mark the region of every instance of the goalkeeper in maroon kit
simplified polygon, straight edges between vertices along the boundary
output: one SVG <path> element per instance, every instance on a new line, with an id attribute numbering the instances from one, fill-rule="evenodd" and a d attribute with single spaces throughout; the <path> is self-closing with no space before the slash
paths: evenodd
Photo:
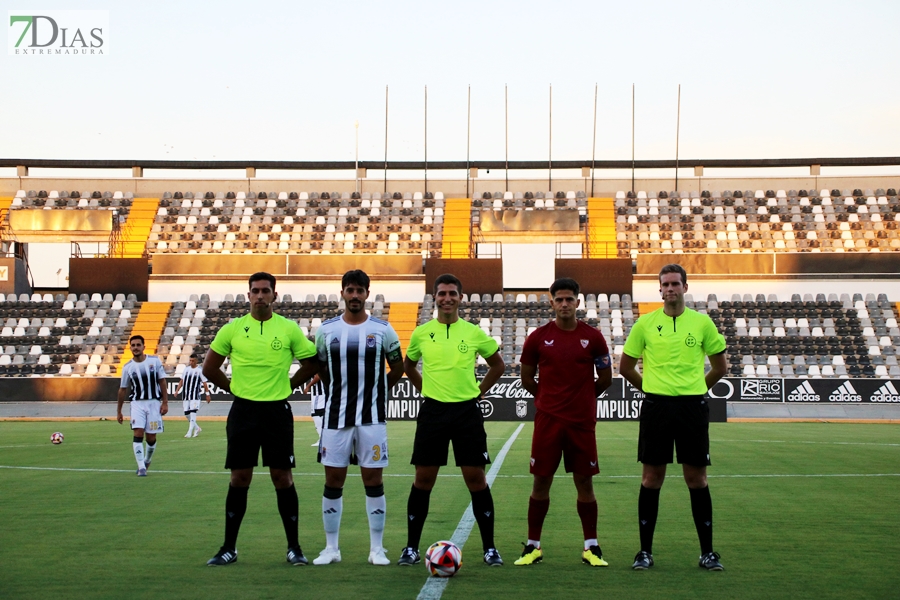
<path id="1" fill-rule="evenodd" d="M 528 566 L 544 559 L 540 541 L 543 523 L 549 509 L 551 487 L 559 462 L 563 459 L 566 472 L 571 472 L 577 492 L 577 512 L 581 521 L 584 538 L 582 561 L 591 566 L 604 567 L 609 565 L 603 558 L 597 538 L 597 504 L 592 485 L 592 477 L 599 472 L 595 433 L 596 415 L 596 399 L 611 383 L 611 362 L 606 341 L 598 330 L 577 319 L 579 284 L 572 279 L 564 278 L 555 281 L 550 289 L 556 319 L 534 331 L 526 339 L 521 358 L 521 383 L 535 398 L 536 409 L 530 466 L 534 481 L 528 509 L 528 540 L 522 555 L 514 564 Z"/>

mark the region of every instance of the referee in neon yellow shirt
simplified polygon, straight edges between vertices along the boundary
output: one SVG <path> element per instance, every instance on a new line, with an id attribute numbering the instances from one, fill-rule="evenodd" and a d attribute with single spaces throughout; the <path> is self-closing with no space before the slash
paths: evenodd
<path id="1" fill-rule="evenodd" d="M 251 309 L 249 314 L 236 318 L 221 328 L 211 344 L 203 365 L 203 373 L 211 383 L 235 395 L 226 424 L 227 450 L 225 468 L 231 470 L 230 485 L 225 504 L 226 521 L 224 542 L 218 553 L 206 563 L 210 566 L 225 566 L 237 561 L 237 537 L 247 506 L 247 494 L 262 450 L 263 466 L 268 467 L 276 492 L 277 504 L 287 539 L 287 562 L 293 565 L 308 564 L 298 541 L 298 498 L 290 470 L 295 466 L 293 442 L 294 423 L 289 398 L 293 390 L 311 376 L 317 368 L 315 345 L 304 336 L 297 323 L 273 312 L 272 306 L 276 300 L 276 278 L 269 273 L 259 272 L 250 276 L 248 297 Z M 304 366 L 291 379 L 289 370 L 294 359 L 300 359 Z M 220 369 L 226 357 L 231 358 L 232 380 Z"/>
<path id="2" fill-rule="evenodd" d="M 712 545 L 712 505 L 707 482 L 707 466 L 711 464 L 709 454 L 709 407 L 703 395 L 726 373 L 725 339 L 708 316 L 685 307 L 684 294 L 688 289 L 686 272 L 679 264 L 668 264 L 659 273 L 660 290 L 665 306 L 638 319 L 627 338 L 621 359 L 620 374 L 645 395 L 641 410 L 638 457 L 643 466 L 638 508 L 641 549 L 634 559 L 633 570 L 644 570 L 653 566 L 652 545 L 658 510 L 660 489 L 664 482 L 668 463 L 673 463 L 673 444 L 690 493 L 692 512 L 701 547 L 699 566 L 708 570 L 724 570 Z M 704 375 L 704 363 L 707 356 L 712 369 Z M 637 360 L 643 356 L 642 373 L 636 369 Z"/>
<path id="3" fill-rule="evenodd" d="M 471 495 L 473 512 L 481 533 L 485 563 L 490 566 L 501 566 L 503 562 L 494 544 L 494 506 L 490 488 L 485 478 L 485 465 L 490 463 L 482 412 L 477 402 L 502 375 L 505 368 L 497 342 L 479 327 L 460 318 L 458 312 L 463 290 L 461 282 L 454 275 L 446 274 L 436 278 L 433 290 L 438 317 L 417 327 L 412 334 L 404 363 L 404 370 L 411 383 L 425 398 L 418 417 L 411 464 L 415 465 L 415 479 L 411 489 L 407 507 L 408 541 L 398 561 L 402 567 L 420 563 L 418 547 L 424 523 L 428 513 L 430 498 L 440 467 L 447 464 L 449 444 L 453 443 L 455 459 Z M 475 365 L 477 355 L 484 356 L 490 370 L 479 384 L 475 377 Z M 417 364 L 421 357 L 423 364 L 422 373 L 418 371 Z"/>

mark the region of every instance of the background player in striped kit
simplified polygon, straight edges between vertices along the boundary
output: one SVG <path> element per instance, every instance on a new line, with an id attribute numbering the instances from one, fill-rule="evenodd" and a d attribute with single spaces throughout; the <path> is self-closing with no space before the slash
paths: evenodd
<path id="1" fill-rule="evenodd" d="M 134 358 L 123 366 L 120 387 L 117 397 L 117 423 L 122 424 L 124 419 L 122 409 L 127 394 L 131 403 L 130 425 L 133 431 L 133 453 L 138 466 L 137 476 L 146 476 L 156 447 L 156 434 L 163 432 L 162 416 L 168 412 L 166 380 L 165 370 L 157 357 L 144 354 L 145 339 L 139 335 L 130 337 L 129 344 Z M 143 440 L 146 431 L 147 445 L 144 450 Z M 130 386 L 130 394 L 126 393 Z"/>
<path id="2" fill-rule="evenodd" d="M 343 274 L 341 295 L 346 307 L 342 315 L 324 322 L 315 334 L 321 379 L 325 387 L 326 399 L 318 459 L 325 467 L 325 484 L 322 502 L 323 520 L 326 536 L 326 547 L 314 561 L 315 566 L 340 562 L 339 531 L 342 514 L 342 492 L 349 464 L 358 461 L 365 490 L 370 534 L 370 551 L 367 562 L 376 565 L 390 565 L 382 544 L 386 510 L 382 472 L 389 463 L 386 428 L 386 402 L 389 389 L 394 386 L 403 374 L 403 363 L 398 336 L 388 322 L 367 315 L 364 304 L 369 294 L 370 279 L 362 270 L 353 270 Z"/>
<path id="3" fill-rule="evenodd" d="M 323 427 L 323 419 L 325 412 L 325 402 L 326 398 L 324 385 L 317 373 L 304 387 L 303 392 L 311 394 L 311 404 L 310 408 L 311 414 L 317 433 L 317 440 L 310 446 L 318 446 L 321 439 L 321 435 Z"/>
<path id="4" fill-rule="evenodd" d="M 207 405 L 211 399 L 206 377 L 202 373 L 202 369 L 198 364 L 198 355 L 195 353 L 190 355 L 189 364 L 183 372 L 175 392 L 176 396 L 183 391 L 182 397 L 184 413 L 189 422 L 189 428 L 184 438 L 197 437 L 202 430 L 196 422 L 196 417 L 200 405 L 201 389 L 205 391 Z"/>

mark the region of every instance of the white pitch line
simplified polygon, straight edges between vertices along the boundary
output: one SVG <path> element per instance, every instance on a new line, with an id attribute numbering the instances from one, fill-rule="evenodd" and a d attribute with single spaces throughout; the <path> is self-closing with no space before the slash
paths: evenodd
<path id="1" fill-rule="evenodd" d="M 461 549 L 467 540 L 475 521 L 471 501 L 470 502 L 450 540 Z M 439 600 L 449 581 L 448 578 L 429 577 L 418 594 L 417 600 Z M 523 428 L 525 424 L 520 424 L 501 449 L 496 459 L 492 464 L 486 478 L 489 486 L 493 484 L 509 450 Z"/>
<path id="2" fill-rule="evenodd" d="M 713 479 L 743 479 L 766 478 L 841 478 L 864 477 L 900 477 L 900 473 L 815 473 L 809 474 L 710 474 L 706 477 Z M 0 469 L 35 471 L 81 472 L 100 473 L 133 473 L 134 469 L 113 469 L 50 467 L 10 465 L 0 465 Z M 186 475 L 230 475 L 229 471 L 224 469 L 213 471 L 152 469 L 150 473 L 159 474 Z M 506 457 L 502 453 L 498 458 L 498 462 L 493 464 L 488 476 L 489 485 L 497 478 L 505 479 L 534 478 L 529 474 L 499 475 L 493 466 L 502 463 L 500 456 Z M 596 475 L 594 480 L 611 479 L 640 479 L 640 474 L 633 475 Z M 320 478 L 324 475 L 320 472 L 294 472 L 293 477 L 313 477 Z M 412 478 L 414 474 L 395 473 L 391 474 L 385 473 L 383 477 L 404 478 Z M 445 478 L 461 478 L 460 474 L 447 473 L 441 476 Z M 682 474 L 669 474 L 667 478 L 680 479 Z M 569 479 L 568 475 L 555 475 L 556 478 Z M 349 473 L 348 477 L 360 477 L 359 473 Z M 456 543 L 456 532 L 452 540 Z"/>

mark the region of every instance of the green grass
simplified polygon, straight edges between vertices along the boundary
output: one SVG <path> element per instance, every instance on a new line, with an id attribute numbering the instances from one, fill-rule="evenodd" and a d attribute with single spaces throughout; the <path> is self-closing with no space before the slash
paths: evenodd
<path id="1" fill-rule="evenodd" d="M 609 569 L 590 569 L 580 563 L 581 529 L 575 510 L 575 489 L 566 475 L 557 477 L 543 536 L 544 563 L 529 568 L 512 566 L 527 533 L 526 513 L 531 481 L 528 472 L 531 426 L 527 424 L 510 450 L 493 486 L 497 517 L 497 544 L 507 563 L 502 569 L 483 567 L 477 525 L 464 549 L 465 565 L 444 590 L 443 598 L 531 598 L 648 597 L 671 598 L 896 598 L 900 589 L 900 571 L 893 562 L 900 550 L 900 427 L 893 425 L 827 424 L 712 424 L 712 461 L 710 484 L 715 514 L 715 543 L 727 571 L 709 574 L 697 567 L 698 546 L 686 488 L 675 465 L 663 490 L 654 551 L 657 566 L 646 572 L 631 572 L 630 565 L 638 546 L 636 511 L 640 469 L 636 461 L 636 423 L 599 423 L 597 429 L 601 474 L 594 481 L 600 507 L 599 536 Z M 227 473 L 224 469 L 224 422 L 206 422 L 200 438 L 183 439 L 186 421 L 169 418 L 149 478 L 135 478 L 129 430 L 113 422 L 0 422 L 0 597 L 5 598 L 353 598 L 415 598 L 427 578 L 424 568 L 373 567 L 367 564 L 368 538 L 361 481 L 354 475 L 347 480 L 341 538 L 343 563 L 326 567 L 290 567 L 284 560 L 284 536 L 267 472 L 257 471 L 239 541 L 240 562 L 227 568 L 209 569 L 204 563 L 221 545 Z M 315 458 L 313 425 L 297 423 L 298 468 L 294 472 L 301 508 L 300 541 L 310 559 L 324 546 L 320 509 L 323 476 Z M 408 465 L 414 424 L 389 423 L 391 466 L 386 471 L 388 517 L 384 544 L 395 561 L 406 539 L 405 506 L 413 468 Z M 470 499 L 456 468 L 446 468 L 434 491 L 422 545 L 451 536 Z M 487 424 L 493 457 L 519 425 L 514 423 Z M 59 429 L 67 436 L 62 446 L 50 445 L 49 435 Z"/>

